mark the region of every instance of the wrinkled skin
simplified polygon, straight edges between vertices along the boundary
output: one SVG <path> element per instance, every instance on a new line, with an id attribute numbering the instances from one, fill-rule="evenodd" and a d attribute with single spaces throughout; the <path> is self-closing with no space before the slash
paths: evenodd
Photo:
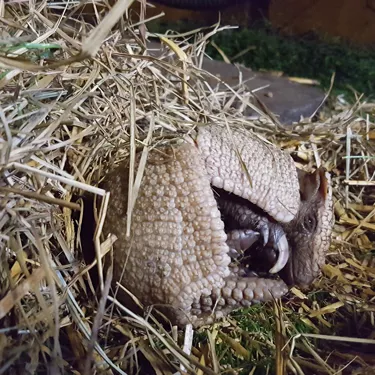
<path id="1" fill-rule="evenodd" d="M 280 237 L 279 233 L 288 235 L 290 255 L 284 270 L 288 284 L 306 282 L 299 270 L 311 269 L 311 278 L 317 276 L 328 246 L 332 222 L 331 196 L 328 180 L 323 179 L 311 189 L 300 189 L 301 182 L 316 178 L 317 174 L 299 176 L 290 156 L 270 145 L 266 145 L 252 134 L 233 131 L 230 138 L 221 127 L 199 128 L 196 138 L 187 140 L 182 145 L 150 151 L 139 192 L 132 211 L 130 238 L 125 235 L 127 220 L 129 170 L 127 164 L 122 164 L 106 176 L 103 186 L 111 195 L 103 232 L 117 235 L 113 251 L 113 279 L 119 282 L 146 306 L 153 305 L 166 314 L 172 322 L 181 326 L 190 322 L 195 326 L 212 323 L 236 308 L 281 297 L 289 289 L 281 278 L 259 277 L 248 269 L 246 264 L 238 264 L 230 259 L 234 244 L 234 251 L 245 250 L 260 242 L 262 250 L 255 253 L 271 256 L 275 255 Z M 236 228 L 236 219 L 232 230 L 241 236 L 244 230 L 245 236 L 231 243 L 231 232 L 226 229 L 213 189 L 221 189 L 254 205 L 259 209 L 247 225 L 251 228 Z M 254 225 L 254 220 L 269 228 L 268 242 L 258 235 L 259 225 Z M 129 299 L 126 293 L 120 291 L 117 297 L 127 303 Z M 313 220 L 316 225 L 305 226 Z M 309 211 L 313 219 L 307 219 Z M 136 168 L 140 158 L 137 154 Z"/>

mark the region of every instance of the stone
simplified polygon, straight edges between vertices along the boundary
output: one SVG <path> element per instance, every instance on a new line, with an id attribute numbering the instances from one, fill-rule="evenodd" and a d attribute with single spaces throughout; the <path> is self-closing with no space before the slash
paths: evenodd
<path id="1" fill-rule="evenodd" d="M 255 72 L 250 69 L 243 66 L 237 66 L 220 61 L 210 60 L 206 58 L 203 63 L 202 68 L 219 77 L 227 84 L 232 87 L 238 86 L 239 80 L 239 76 L 242 72 L 242 80 L 249 92 L 255 90 L 254 94 L 278 119 L 284 125 L 299 121 L 302 117 L 307 118 L 314 114 L 324 99 L 325 96 L 324 91 L 317 87 L 301 84 L 292 81 L 285 77 L 273 75 L 272 73 L 260 72 Z M 257 113 L 248 106 L 245 111 L 245 116 L 257 116 Z"/>

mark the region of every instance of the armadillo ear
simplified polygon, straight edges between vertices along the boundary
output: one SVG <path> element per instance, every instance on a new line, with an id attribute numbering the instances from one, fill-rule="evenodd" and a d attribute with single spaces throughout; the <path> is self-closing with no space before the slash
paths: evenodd
<path id="1" fill-rule="evenodd" d="M 320 166 L 317 170 L 319 174 L 320 180 L 319 188 L 319 192 L 324 200 L 325 200 L 328 194 L 328 180 L 326 176 L 326 172 L 325 168 L 321 167 Z"/>
<path id="2" fill-rule="evenodd" d="M 304 201 L 308 200 L 319 194 L 325 199 L 327 194 L 327 189 L 328 189 L 327 185 L 328 181 L 325 175 L 325 169 L 322 167 L 318 167 L 315 171 L 311 173 L 298 169 L 298 176 L 300 188 L 301 199 Z"/>

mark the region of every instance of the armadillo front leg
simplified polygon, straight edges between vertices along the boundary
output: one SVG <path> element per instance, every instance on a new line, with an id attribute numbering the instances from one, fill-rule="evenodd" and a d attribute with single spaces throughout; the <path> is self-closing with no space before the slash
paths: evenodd
<path id="1" fill-rule="evenodd" d="M 217 194 L 215 195 L 224 223 L 229 230 L 236 229 L 251 229 L 260 233 L 263 240 L 264 245 L 268 243 L 269 239 L 269 227 L 270 225 L 268 217 L 264 213 L 256 212 L 254 208 L 250 208 L 244 201 L 233 195 L 217 189 L 215 189 Z"/>

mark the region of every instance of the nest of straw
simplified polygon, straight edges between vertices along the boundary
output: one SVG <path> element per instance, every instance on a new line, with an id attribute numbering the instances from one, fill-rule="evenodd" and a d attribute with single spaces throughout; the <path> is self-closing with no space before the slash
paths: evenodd
<path id="1" fill-rule="evenodd" d="M 98 27 L 77 17 L 81 8 L 76 4 L 40 3 L 11 3 L 1 8 L 0 145 L 1 168 L 0 191 L 0 373 L 129 374 L 218 373 L 371 374 L 374 369 L 374 283 L 375 269 L 373 241 L 375 236 L 374 151 L 375 130 L 371 114 L 374 106 L 359 99 L 353 107 L 336 100 L 335 109 L 315 122 L 305 121 L 285 129 L 279 126 L 273 115 L 258 109 L 259 120 L 251 121 L 243 116 L 244 108 L 252 105 L 240 81 L 236 89 L 221 90 L 206 83 L 209 74 L 199 68 L 210 34 L 221 31 L 217 27 L 208 32 L 162 37 L 163 52 L 159 58 L 152 57 L 145 47 L 145 37 L 149 37 L 142 11 L 137 23 L 122 18 L 120 27 L 112 28 L 133 1 L 121 1 L 110 12 L 95 13 L 100 22 Z M 108 295 L 98 293 L 91 271 L 101 268 L 102 256 L 109 251 L 111 242 L 101 236 L 100 229 L 106 213 L 98 212 L 98 224 L 94 234 L 95 254 L 89 263 L 82 250 L 82 219 L 85 206 L 81 196 L 88 193 L 98 196 L 107 194 L 97 184 L 110 166 L 137 152 L 178 140 L 198 125 L 209 123 L 246 127 L 293 154 L 298 162 L 308 167 L 323 165 L 332 173 L 336 222 L 332 244 L 322 276 L 305 295 L 295 287 L 283 301 L 237 310 L 224 321 L 197 331 L 190 346 L 191 333 L 161 326 L 152 314 L 139 316 L 107 299 Z"/>

